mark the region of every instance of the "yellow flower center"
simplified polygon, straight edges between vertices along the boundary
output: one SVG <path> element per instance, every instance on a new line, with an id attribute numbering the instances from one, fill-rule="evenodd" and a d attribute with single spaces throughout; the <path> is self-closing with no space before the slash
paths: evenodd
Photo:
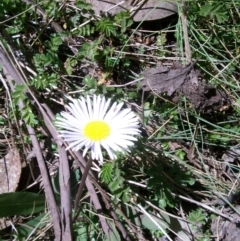
<path id="1" fill-rule="evenodd" d="M 106 138 L 110 135 L 111 130 L 109 125 L 106 123 L 102 121 L 92 121 L 88 123 L 87 123 L 85 127 L 84 128 L 84 133 L 85 137 L 86 137 L 93 141 L 98 141 L 102 140 Z"/>

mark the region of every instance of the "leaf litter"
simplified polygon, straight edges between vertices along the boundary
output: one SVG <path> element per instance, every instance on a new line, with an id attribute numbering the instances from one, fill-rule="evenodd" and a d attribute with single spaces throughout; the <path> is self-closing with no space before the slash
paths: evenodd
<path id="1" fill-rule="evenodd" d="M 141 82 L 141 86 L 144 91 L 152 91 L 158 94 L 162 94 L 166 93 L 174 103 L 178 103 L 182 96 L 185 96 L 194 107 L 203 113 L 210 113 L 213 111 L 220 110 L 223 106 L 228 105 L 229 99 L 226 93 L 209 84 L 204 80 L 199 80 L 201 76 L 200 71 L 195 68 L 195 62 L 191 62 L 191 63 L 185 66 L 178 64 L 173 65 L 170 69 L 165 66 L 158 66 L 154 68 L 151 68 L 143 72 L 144 81 Z"/>

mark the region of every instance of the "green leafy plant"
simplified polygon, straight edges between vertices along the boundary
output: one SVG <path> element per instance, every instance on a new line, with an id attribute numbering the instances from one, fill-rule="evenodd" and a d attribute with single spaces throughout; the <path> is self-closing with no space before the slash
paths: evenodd
<path id="1" fill-rule="evenodd" d="M 9 193 L 1 194 L 0 197 L 0 217 L 4 217 L 16 215 L 27 215 L 35 213 L 41 211 L 45 208 L 45 196 L 43 195 L 33 193 L 21 192 L 17 192 L 15 193 Z"/>
<path id="2" fill-rule="evenodd" d="M 93 13 L 92 6 L 90 3 L 86 2 L 86 0 L 76 0 L 76 1 L 75 3 L 78 8 L 84 13 L 89 13 L 89 12 Z"/>
<path id="3" fill-rule="evenodd" d="M 120 25 L 121 27 L 121 32 L 122 34 L 126 32 L 127 28 L 130 27 L 133 23 L 133 21 L 130 16 L 130 12 L 128 11 L 122 11 L 118 13 L 117 13 L 114 18 L 115 23 Z"/>
<path id="4" fill-rule="evenodd" d="M 31 103 L 28 98 L 25 94 L 26 90 L 25 89 L 25 85 L 23 85 L 25 84 L 17 85 L 15 86 L 15 90 L 12 94 L 13 101 L 16 109 L 12 111 L 15 111 L 19 108 L 17 107 L 20 100 L 21 101 L 24 103 L 24 108 L 17 112 L 20 117 L 25 121 L 25 123 L 31 126 L 36 126 L 34 125 L 38 124 L 38 120 L 36 116 L 33 112 Z"/>
<path id="5" fill-rule="evenodd" d="M 217 23 L 221 24 L 222 23 L 226 22 L 228 19 L 228 13 L 226 9 L 225 8 L 224 4 L 208 3 L 204 5 L 203 5 L 200 10 L 199 15 L 205 17 L 209 17 L 211 19 L 216 19 Z"/>
<path id="6" fill-rule="evenodd" d="M 79 27 L 76 28 L 73 32 L 74 34 L 83 36 L 87 37 L 85 36 L 90 36 L 94 34 L 95 32 L 95 27 L 90 25 L 91 24 L 86 24 L 86 25 Z"/>
<path id="7" fill-rule="evenodd" d="M 15 238 L 20 241 L 24 241 L 25 239 L 25 237 L 30 237 L 38 234 L 42 229 L 46 227 L 50 220 L 50 216 L 48 214 L 42 213 L 44 214 L 36 215 L 36 216 L 34 215 L 32 219 L 24 224 L 25 225 L 21 225 L 15 230 L 17 230 L 17 234 L 14 235 Z"/>
<path id="8" fill-rule="evenodd" d="M 209 231 L 207 227 L 206 229 L 206 225 L 210 218 L 204 213 L 202 209 L 199 208 L 193 211 L 188 215 L 188 219 L 191 223 L 190 225 L 192 232 L 196 232 L 199 234 L 197 235 L 202 237 L 198 237 L 197 236 L 197 241 L 209 241 L 211 240 L 210 237 L 211 236 Z"/>
<path id="9" fill-rule="evenodd" d="M 84 43 L 78 53 L 79 59 L 83 59 L 84 57 L 88 57 L 90 60 L 95 61 L 97 57 L 98 56 L 100 51 L 99 50 L 99 44 L 101 43 L 101 39 L 97 39 L 99 40 L 92 41 L 88 43 Z"/>
<path id="10" fill-rule="evenodd" d="M 107 18 L 102 18 L 97 22 L 96 23 L 96 29 L 101 33 L 105 35 L 107 36 L 105 37 L 116 36 L 117 34 L 117 27 L 114 23 L 114 22 Z"/>
<path id="11" fill-rule="evenodd" d="M 48 70 L 50 71 L 51 70 L 62 69 L 62 64 L 60 60 L 59 61 L 59 56 L 57 52 L 59 48 L 59 47 L 62 43 L 61 37 L 58 35 L 54 34 L 50 36 L 50 40 L 45 42 L 47 49 L 46 53 L 41 54 L 37 54 L 33 57 L 34 63 L 36 69 L 39 74 L 42 74 Z"/>
<path id="12" fill-rule="evenodd" d="M 202 208 L 201 210 L 200 208 L 196 210 L 191 212 L 188 217 L 189 221 L 190 221 L 196 224 L 205 224 L 206 222 L 206 214 L 203 213 Z"/>
<path id="13" fill-rule="evenodd" d="M 104 183 L 108 184 L 113 180 L 113 176 L 114 166 L 112 163 L 105 163 L 102 168 L 101 171 L 100 176 L 103 182 L 106 182 Z"/>
<path id="14" fill-rule="evenodd" d="M 35 76 L 31 82 L 31 84 L 35 86 L 36 89 L 43 90 L 47 88 L 52 89 L 53 86 L 56 87 L 59 79 L 60 77 L 59 75 L 55 73 L 49 74 L 44 73 L 41 75 Z"/>
<path id="15" fill-rule="evenodd" d="M 100 175 L 101 179 L 106 183 L 107 183 L 109 188 L 115 197 L 115 198 L 119 198 L 125 202 L 129 201 L 129 197 L 128 193 L 130 190 L 130 188 L 127 184 L 126 186 L 125 180 L 123 176 L 124 173 L 123 172 L 119 167 L 117 163 L 106 163 L 103 168 Z"/>

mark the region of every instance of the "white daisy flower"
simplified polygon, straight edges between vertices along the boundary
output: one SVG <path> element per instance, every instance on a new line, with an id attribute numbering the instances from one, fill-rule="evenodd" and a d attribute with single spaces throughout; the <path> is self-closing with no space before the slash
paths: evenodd
<path id="1" fill-rule="evenodd" d="M 55 123 L 57 127 L 61 128 L 60 132 L 60 136 L 70 143 L 67 149 L 72 149 L 74 152 L 84 148 L 83 155 L 84 157 L 90 148 L 92 159 L 98 160 L 103 164 L 103 157 L 101 147 L 105 149 L 112 160 L 116 158 L 115 152 L 120 152 L 129 151 L 128 147 L 133 146 L 135 141 L 137 140 L 135 136 L 139 135 L 139 121 L 135 114 L 129 109 L 125 109 L 121 110 L 123 103 L 117 104 L 116 102 L 110 107 L 111 98 L 106 101 L 104 97 L 93 95 L 92 102 L 89 96 L 86 98 L 82 97 L 78 100 L 74 100 L 66 107 L 69 112 L 61 112 Z"/>

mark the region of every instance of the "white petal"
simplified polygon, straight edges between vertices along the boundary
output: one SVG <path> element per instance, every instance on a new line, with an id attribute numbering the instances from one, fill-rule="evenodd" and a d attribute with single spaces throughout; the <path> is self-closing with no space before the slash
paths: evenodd
<path id="1" fill-rule="evenodd" d="M 93 120 L 93 111 L 91 101 L 89 96 L 87 96 L 87 106 L 90 119 L 91 120 Z"/>
<path id="2" fill-rule="evenodd" d="M 99 108 L 100 110 L 99 100 L 100 96 L 98 96 L 94 95 L 93 98 L 93 120 L 97 120 L 99 115 Z"/>
<path id="3" fill-rule="evenodd" d="M 87 120 L 90 120 L 90 116 L 87 108 L 85 99 L 82 97 L 82 98 L 78 100 L 78 105 L 80 109 L 80 106 L 83 113 L 83 115 L 87 118 L 89 119 Z"/>
<path id="4" fill-rule="evenodd" d="M 89 148 L 87 147 L 85 147 L 85 148 L 82 155 L 83 155 L 83 158 L 85 156 Z"/>
<path id="5" fill-rule="evenodd" d="M 140 135 L 139 125 L 139 121 L 136 115 L 129 109 L 121 110 L 123 103 L 118 104 L 115 101 L 110 108 L 111 99 L 107 99 L 93 94 L 93 97 L 87 96 L 86 98 L 82 97 L 77 100 L 73 100 L 66 108 L 69 112 L 61 112 L 55 123 L 56 127 L 61 128 L 59 132 L 62 137 L 69 143 L 68 149 L 75 151 L 82 149 L 84 157 L 90 148 L 92 158 L 98 160 L 102 165 L 103 159 L 102 148 L 105 149 L 111 159 L 117 158 L 115 152 L 120 152 L 129 151 L 129 147 L 134 145 L 137 140 L 136 136 Z M 105 121 L 109 125 L 111 130 L 110 134 L 107 138 L 100 141 L 89 140 L 83 133 L 85 125 L 93 120 Z"/>
<path id="6" fill-rule="evenodd" d="M 104 143 L 101 143 L 101 144 L 103 147 L 105 149 L 112 160 L 116 159 L 116 154 L 115 156 L 114 151 L 112 151 L 109 147 L 109 146 Z"/>
<path id="7" fill-rule="evenodd" d="M 104 119 L 106 113 L 110 103 L 111 99 L 108 99 L 106 103 L 104 96 L 103 99 L 100 109 L 101 109 L 99 117 L 100 119 Z"/>
<path id="8" fill-rule="evenodd" d="M 117 103 L 115 102 L 106 115 L 104 119 L 104 120 L 109 121 L 111 121 L 118 113 L 122 107 L 124 103 L 121 103 L 117 105 Z"/>
<path id="9" fill-rule="evenodd" d="M 82 109 L 78 102 L 77 101 L 75 105 L 72 104 L 71 107 L 71 112 L 73 116 L 79 120 L 89 120 L 89 115 L 85 113 L 83 107 Z"/>

